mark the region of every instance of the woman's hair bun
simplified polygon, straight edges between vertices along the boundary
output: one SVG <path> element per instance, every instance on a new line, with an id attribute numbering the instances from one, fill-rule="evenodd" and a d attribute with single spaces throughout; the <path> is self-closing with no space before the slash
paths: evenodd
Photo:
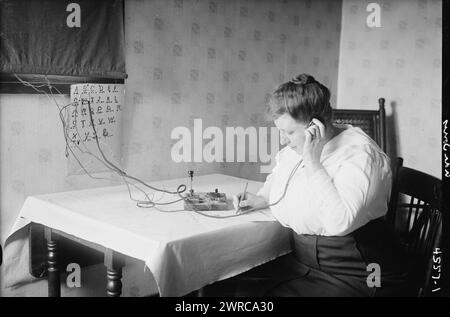
<path id="1" fill-rule="evenodd" d="M 294 84 L 303 85 L 313 83 L 317 82 L 316 81 L 313 76 L 306 74 L 301 74 L 297 76 L 293 78 L 292 78 L 290 82 Z"/>

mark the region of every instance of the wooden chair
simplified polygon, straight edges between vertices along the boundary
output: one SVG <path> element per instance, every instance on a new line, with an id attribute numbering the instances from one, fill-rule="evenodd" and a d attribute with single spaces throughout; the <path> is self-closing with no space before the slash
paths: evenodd
<path id="1" fill-rule="evenodd" d="M 437 280 L 442 270 L 441 263 L 437 263 L 437 257 L 443 254 L 436 254 L 433 260 L 433 252 L 439 248 L 442 253 L 442 235 L 442 181 L 425 173 L 403 166 L 403 159 L 398 157 L 394 165 L 392 190 L 387 217 L 388 222 L 392 227 L 407 257 L 408 267 L 410 274 L 409 283 L 414 296 L 430 296 L 438 288 L 438 284 L 443 284 L 443 279 Z"/>
<path id="2" fill-rule="evenodd" d="M 378 98 L 379 110 L 367 110 L 345 109 L 333 109 L 333 117 L 332 121 L 337 124 L 350 124 L 354 126 L 359 127 L 375 141 L 381 148 L 386 153 L 386 143 L 385 102 L 385 98 Z"/>

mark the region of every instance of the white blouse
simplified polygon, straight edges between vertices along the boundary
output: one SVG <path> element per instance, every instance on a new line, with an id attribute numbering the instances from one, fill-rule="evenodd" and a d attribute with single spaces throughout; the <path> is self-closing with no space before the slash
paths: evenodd
<path id="1" fill-rule="evenodd" d="M 311 234 L 329 236 L 341 236 L 352 232 L 370 221 L 386 214 L 390 193 L 392 178 L 389 158 L 379 147 L 376 143 L 359 128 L 346 125 L 346 129 L 325 144 L 320 160 L 324 168 L 317 171 L 308 178 L 303 162 L 290 180 L 285 197 L 277 204 L 271 207 L 271 211 L 281 224 L 292 229 L 299 234 Z M 275 167 L 258 193 L 271 203 L 276 202 L 282 195 L 291 171 L 303 157 L 289 147 L 285 147 L 277 153 Z"/>

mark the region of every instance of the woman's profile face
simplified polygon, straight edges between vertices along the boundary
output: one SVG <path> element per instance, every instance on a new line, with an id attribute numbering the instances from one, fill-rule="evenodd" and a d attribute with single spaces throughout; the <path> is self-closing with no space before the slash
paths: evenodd
<path id="1" fill-rule="evenodd" d="M 286 145 L 290 147 L 299 154 L 301 155 L 303 151 L 303 147 L 305 140 L 305 136 L 304 132 L 307 127 L 307 124 L 301 123 L 293 119 L 287 112 L 282 115 L 274 120 L 275 126 L 279 129 L 280 133 L 280 139 L 281 145 Z"/>

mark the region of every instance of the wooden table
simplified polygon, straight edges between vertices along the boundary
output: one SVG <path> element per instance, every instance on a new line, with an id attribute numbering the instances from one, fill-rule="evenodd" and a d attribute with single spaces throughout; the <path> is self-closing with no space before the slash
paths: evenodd
<path id="1" fill-rule="evenodd" d="M 208 284 L 231 277 L 270 260 L 290 252 L 289 235 L 288 230 L 280 225 L 271 215 L 269 210 L 260 211 L 229 219 L 216 219 L 205 217 L 183 209 L 183 203 L 164 206 L 164 212 L 148 208 L 140 208 L 129 198 L 129 194 L 125 186 L 107 187 L 27 197 L 15 226 L 16 231 L 31 222 L 42 224 L 45 228 L 45 235 L 47 242 L 47 255 L 49 296 L 60 296 L 60 281 L 57 257 L 58 251 L 57 236 L 59 235 L 103 253 L 107 272 L 107 281 L 106 290 L 108 296 L 121 296 L 121 278 L 125 257 L 132 257 L 144 261 L 154 276 L 161 296 L 182 296 L 199 289 Z M 213 191 L 217 188 L 229 197 L 241 191 L 248 180 L 219 174 L 213 174 L 202 176 L 197 176 L 194 183 L 196 191 Z M 169 188 L 175 188 L 181 183 L 186 183 L 186 179 L 177 179 L 150 183 L 154 186 Z M 261 187 L 262 183 L 249 181 L 248 192 L 255 192 Z M 234 215 L 233 209 L 228 211 L 215 211 L 216 215 Z M 174 200 L 173 196 L 160 198 L 160 202 Z"/>
<path id="2" fill-rule="evenodd" d="M 58 259 L 58 244 L 57 242 L 58 236 L 62 236 L 72 241 L 76 242 L 100 252 L 104 254 L 104 264 L 107 269 L 106 276 L 107 280 L 106 287 L 106 292 L 109 297 L 120 297 L 122 290 L 122 284 L 121 280 L 122 276 L 122 268 L 125 262 L 124 255 L 117 252 L 109 248 L 96 244 L 48 227 L 44 227 L 47 247 L 48 297 L 60 297 L 61 293 L 60 274 Z"/>

